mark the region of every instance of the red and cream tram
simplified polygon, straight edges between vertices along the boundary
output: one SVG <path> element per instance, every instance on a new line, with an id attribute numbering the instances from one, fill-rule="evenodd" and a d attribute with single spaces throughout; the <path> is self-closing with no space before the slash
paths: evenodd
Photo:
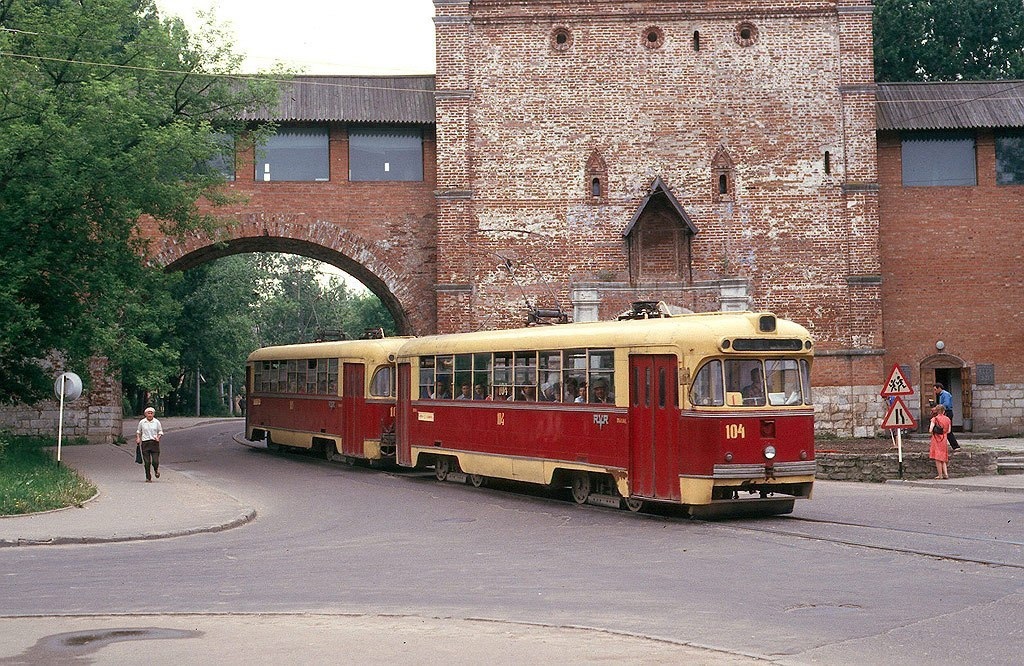
<path id="1" fill-rule="evenodd" d="M 675 503 L 702 517 L 736 512 L 788 513 L 797 498 L 810 498 L 815 474 L 813 418 L 809 381 L 813 344 L 807 329 L 766 312 L 696 314 L 434 336 L 406 340 L 398 351 L 397 460 L 401 466 L 433 467 L 438 479 L 467 480 L 478 486 L 490 477 L 571 488 L 574 500 L 639 510 L 645 502 Z"/>
<path id="2" fill-rule="evenodd" d="M 395 383 L 394 374 L 396 354 L 407 338 L 380 339 L 314 343 L 263 348 L 252 353 L 247 360 L 246 437 L 253 441 L 266 439 L 269 449 L 287 447 L 320 451 L 327 459 L 364 460 L 375 464 L 394 460 Z"/>

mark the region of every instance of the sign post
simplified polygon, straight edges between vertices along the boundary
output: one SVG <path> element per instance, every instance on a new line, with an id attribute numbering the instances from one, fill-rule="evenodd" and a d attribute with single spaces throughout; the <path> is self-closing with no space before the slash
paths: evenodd
<path id="1" fill-rule="evenodd" d="M 76 400 L 82 394 L 82 383 L 80 378 L 77 374 L 70 372 L 64 372 L 59 375 L 56 380 L 54 386 L 55 396 L 59 398 L 59 416 L 57 450 L 57 462 L 60 463 L 61 459 L 61 453 L 63 429 L 63 421 L 65 400 L 72 401 Z"/>
<path id="2" fill-rule="evenodd" d="M 904 473 L 902 447 L 902 429 L 913 429 L 917 427 L 917 423 L 900 396 L 913 395 L 914 391 L 908 380 L 903 374 L 898 365 L 894 365 L 887 380 L 879 394 L 887 399 L 889 406 L 881 426 L 884 429 L 895 430 L 895 437 L 898 454 L 899 478 L 903 479 Z"/>

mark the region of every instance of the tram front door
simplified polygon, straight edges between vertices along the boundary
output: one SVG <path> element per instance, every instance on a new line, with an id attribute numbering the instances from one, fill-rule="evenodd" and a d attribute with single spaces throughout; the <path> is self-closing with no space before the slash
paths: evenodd
<path id="1" fill-rule="evenodd" d="M 677 358 L 672 355 L 630 355 L 630 466 L 629 473 L 631 496 L 647 498 L 671 500 L 680 500 L 678 436 L 680 413 L 678 402 Z"/>

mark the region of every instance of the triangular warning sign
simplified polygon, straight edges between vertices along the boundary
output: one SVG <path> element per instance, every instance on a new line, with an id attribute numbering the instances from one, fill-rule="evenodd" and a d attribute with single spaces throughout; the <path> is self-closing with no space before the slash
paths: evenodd
<path id="1" fill-rule="evenodd" d="M 895 397 L 889 407 L 881 426 L 884 429 L 916 429 L 917 423 L 901 398 Z"/>
<path id="2" fill-rule="evenodd" d="M 914 391 L 910 383 L 898 365 L 894 365 L 880 393 L 884 397 L 908 395 L 912 395 Z"/>

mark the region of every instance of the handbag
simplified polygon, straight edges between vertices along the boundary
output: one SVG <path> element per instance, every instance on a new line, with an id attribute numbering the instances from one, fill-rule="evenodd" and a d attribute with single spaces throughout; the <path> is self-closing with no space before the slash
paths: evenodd
<path id="1" fill-rule="evenodd" d="M 136 464 L 143 464 L 143 458 L 141 448 L 141 444 L 136 444 L 135 460 Z"/>
<path id="2" fill-rule="evenodd" d="M 933 423 L 931 430 L 931 434 L 940 435 L 944 434 L 944 431 L 941 426 L 937 423 Z"/>

